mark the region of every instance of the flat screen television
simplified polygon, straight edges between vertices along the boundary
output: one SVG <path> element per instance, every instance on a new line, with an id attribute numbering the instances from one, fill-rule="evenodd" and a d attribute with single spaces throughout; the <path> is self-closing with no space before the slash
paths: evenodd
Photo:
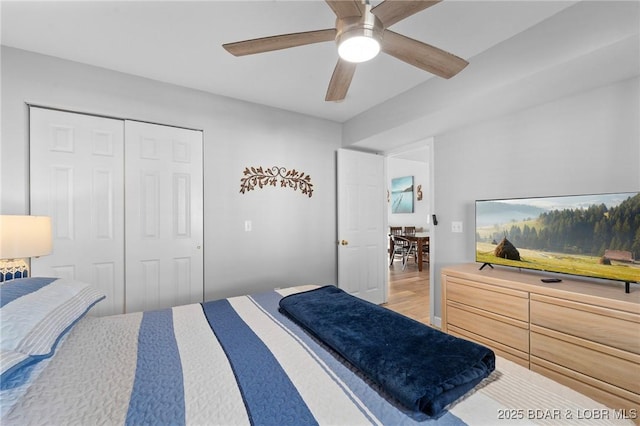
<path id="1" fill-rule="evenodd" d="M 629 292 L 629 283 L 640 283 L 640 192 L 617 193 L 508 199 L 477 200 L 475 204 L 476 236 L 476 261 L 482 263 L 482 267 L 491 264 L 626 282 L 626 292 Z"/>

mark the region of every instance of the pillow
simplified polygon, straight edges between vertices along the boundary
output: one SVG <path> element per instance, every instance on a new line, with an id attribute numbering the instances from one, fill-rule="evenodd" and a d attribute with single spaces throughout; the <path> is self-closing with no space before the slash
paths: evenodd
<path id="1" fill-rule="evenodd" d="M 45 359 L 39 362 L 34 361 L 32 357 L 21 353 L 0 351 L 0 365 L 9 367 L 6 371 L 3 367 L 0 383 L 0 424 L 2 424 L 4 416 L 11 411 L 14 405 L 20 400 L 47 365 L 51 358 Z"/>
<path id="2" fill-rule="evenodd" d="M 13 373 L 33 362 L 33 359 L 28 355 L 17 352 L 0 350 L 0 389 L 3 390 L 8 381 L 8 378 L 13 375 Z"/>
<path id="3" fill-rule="evenodd" d="M 11 280 L 0 284 L 0 418 L 10 411 L 43 370 L 63 337 L 91 308 L 106 296 L 87 284 L 63 279 L 38 277 Z"/>
<path id="4" fill-rule="evenodd" d="M 0 352 L 18 352 L 37 360 L 52 356 L 61 337 L 98 302 L 106 296 L 88 284 L 73 280 L 50 278 L 24 278 L 5 282 L 0 287 Z M 0 370 L 6 371 L 3 364 Z"/>

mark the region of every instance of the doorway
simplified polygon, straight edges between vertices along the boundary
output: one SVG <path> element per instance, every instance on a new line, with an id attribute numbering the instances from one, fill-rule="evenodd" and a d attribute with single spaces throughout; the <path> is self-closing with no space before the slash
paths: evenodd
<path id="1" fill-rule="evenodd" d="M 396 270 L 401 270 L 400 261 L 394 268 L 393 275 L 389 277 L 389 287 L 395 282 L 401 282 L 400 286 L 405 294 L 405 299 L 401 302 L 398 298 L 398 306 L 410 306 L 410 317 L 419 317 L 423 323 L 426 313 L 420 313 L 415 304 L 428 303 L 428 316 L 430 325 L 439 326 L 434 315 L 434 286 L 429 284 L 434 282 L 434 268 L 430 267 L 434 260 L 436 243 L 432 215 L 434 211 L 434 199 L 433 138 L 428 138 L 390 150 L 384 153 L 386 158 L 386 172 L 385 181 L 389 190 L 386 215 L 387 219 L 387 229 L 391 226 L 414 226 L 420 228 L 429 233 L 429 262 L 425 264 L 420 276 L 415 265 L 413 275 L 399 274 Z M 413 213 L 393 213 L 391 201 L 391 179 L 407 176 L 413 176 Z M 422 282 L 428 286 L 428 297 L 414 284 Z M 391 305 L 395 304 L 392 289 L 388 289 Z M 425 272 L 428 277 L 428 281 L 423 279 Z M 410 270 L 411 265 L 408 263 L 406 270 Z"/>

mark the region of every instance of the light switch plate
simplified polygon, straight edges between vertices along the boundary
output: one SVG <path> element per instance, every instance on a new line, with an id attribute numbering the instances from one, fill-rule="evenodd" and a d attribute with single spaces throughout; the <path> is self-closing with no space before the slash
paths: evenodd
<path id="1" fill-rule="evenodd" d="M 252 229 L 252 224 L 251 220 L 245 220 L 244 225 L 245 232 L 250 232 Z"/>
<path id="2" fill-rule="evenodd" d="M 451 224 L 451 231 L 455 233 L 462 233 L 463 231 L 463 222 L 459 221 L 452 221 Z"/>

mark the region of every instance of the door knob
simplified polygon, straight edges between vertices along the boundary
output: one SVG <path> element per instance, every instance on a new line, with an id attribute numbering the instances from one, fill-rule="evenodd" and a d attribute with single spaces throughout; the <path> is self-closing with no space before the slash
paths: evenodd
<path id="1" fill-rule="evenodd" d="M 341 239 L 341 245 L 345 246 L 349 244 L 348 241 L 343 239 L 342 241 Z"/>

